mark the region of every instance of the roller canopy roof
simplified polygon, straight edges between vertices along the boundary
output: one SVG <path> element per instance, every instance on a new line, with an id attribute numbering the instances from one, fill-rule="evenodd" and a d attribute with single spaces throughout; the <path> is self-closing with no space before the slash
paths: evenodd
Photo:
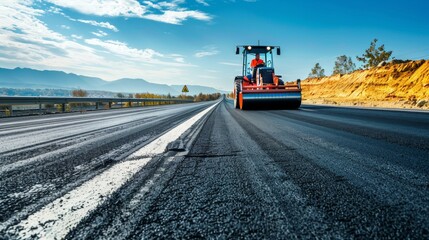
<path id="1" fill-rule="evenodd" d="M 270 46 L 264 45 L 266 46 L 254 45 L 239 45 L 241 46 L 237 46 L 237 50 L 241 47 L 248 53 L 255 53 L 253 54 L 260 53 L 266 53 L 271 51 L 275 49 L 277 49 L 279 55 L 280 51 L 280 47 L 278 46 Z M 237 53 L 238 55 L 238 52 Z"/>

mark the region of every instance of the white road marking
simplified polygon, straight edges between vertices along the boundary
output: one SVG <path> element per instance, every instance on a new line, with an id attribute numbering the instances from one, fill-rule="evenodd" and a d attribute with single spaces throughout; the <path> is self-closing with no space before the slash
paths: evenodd
<path id="1" fill-rule="evenodd" d="M 298 108 L 303 111 L 315 112 L 315 110 L 311 109 L 302 108 Z"/>
<path id="2" fill-rule="evenodd" d="M 149 162 L 153 158 L 147 157 L 163 153 L 169 143 L 178 139 L 185 131 L 191 127 L 219 103 L 218 102 L 179 125 L 152 142 L 148 144 L 127 158 L 127 161 L 120 162 L 82 185 L 47 205 L 18 224 L 16 228 L 19 233 L 19 238 L 26 238 L 33 237 L 45 239 L 62 239 L 68 234 L 70 230 L 77 226 L 81 220 L 103 203 L 108 197 L 122 186 Z"/>

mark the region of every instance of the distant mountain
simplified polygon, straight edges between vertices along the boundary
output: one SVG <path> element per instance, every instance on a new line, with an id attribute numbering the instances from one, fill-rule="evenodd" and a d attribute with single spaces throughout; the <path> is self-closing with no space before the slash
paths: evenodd
<path id="1" fill-rule="evenodd" d="M 26 68 L 20 68 L 10 69 L 0 68 L 0 88 L 21 88 L 44 89 L 64 89 L 69 90 L 79 88 L 87 90 L 108 91 L 126 93 L 142 93 L 147 92 L 157 94 L 163 94 L 180 95 L 183 85 L 171 85 L 151 83 L 141 79 L 132 79 L 126 78 L 113 81 L 108 81 L 98 78 L 79 75 L 71 73 L 67 73 L 60 71 L 54 71 L 46 70 L 42 71 Z M 195 95 L 201 93 L 207 94 L 219 92 L 223 94 L 227 92 L 208 87 L 195 85 L 188 85 L 189 92 L 188 95 Z"/>
<path id="2" fill-rule="evenodd" d="M 25 68 L 20 68 L 10 69 L 0 68 L 0 87 L 33 88 L 50 88 L 69 89 L 78 88 L 91 89 L 95 90 L 97 87 L 105 84 L 104 80 L 98 78 L 82 76 L 70 73 L 70 74 L 60 71 L 42 71 Z"/>

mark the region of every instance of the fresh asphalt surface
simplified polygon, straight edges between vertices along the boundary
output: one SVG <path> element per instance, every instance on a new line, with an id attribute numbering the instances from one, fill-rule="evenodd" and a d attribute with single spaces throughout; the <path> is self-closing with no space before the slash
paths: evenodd
<path id="1" fill-rule="evenodd" d="M 396 111 L 305 105 L 298 110 L 241 111 L 233 108 L 231 101 L 223 100 L 181 138 L 184 147 L 174 148 L 154 157 L 128 181 L 111 195 L 103 197 L 98 206 L 66 233 L 65 238 L 76 239 L 230 238 L 267 239 L 315 238 L 338 239 L 429 239 L 429 112 Z M 128 109 L 57 115 L 0 119 L 0 239 L 40 238 L 44 235 L 23 235 L 21 223 L 45 206 L 119 163 L 125 161 L 127 156 L 216 102 L 202 103 Z"/>

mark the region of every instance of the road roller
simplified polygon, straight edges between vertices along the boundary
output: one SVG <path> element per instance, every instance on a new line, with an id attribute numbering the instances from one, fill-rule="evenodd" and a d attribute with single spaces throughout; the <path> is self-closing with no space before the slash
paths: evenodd
<path id="1" fill-rule="evenodd" d="M 301 82 L 299 78 L 296 82 L 286 83 L 282 80 L 282 76 L 275 73 L 274 65 L 273 52 L 280 56 L 281 50 L 279 46 L 242 45 L 236 47 L 236 54 L 239 55 L 241 53 L 243 57 L 242 62 L 242 76 L 235 76 L 233 94 L 234 92 L 234 107 L 241 110 L 252 109 L 298 109 L 301 104 Z"/>

